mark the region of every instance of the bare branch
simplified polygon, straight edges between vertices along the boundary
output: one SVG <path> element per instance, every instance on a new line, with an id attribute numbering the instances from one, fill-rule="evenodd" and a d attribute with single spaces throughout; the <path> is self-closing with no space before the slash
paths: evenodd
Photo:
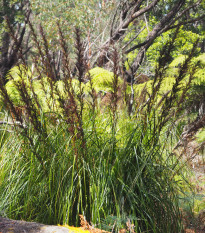
<path id="1" fill-rule="evenodd" d="M 144 26 L 130 41 L 126 44 L 123 46 L 122 50 L 123 50 L 133 42 L 145 28 Z M 124 52 L 127 53 L 127 52 L 128 51 Z"/>
<path id="2" fill-rule="evenodd" d="M 137 49 L 138 48 L 143 47 L 141 46 L 147 45 L 145 44 L 149 41 L 147 40 L 142 43 L 136 45 L 129 49 L 125 51 L 125 54 L 127 54 Z"/>
<path id="3" fill-rule="evenodd" d="M 114 33 L 112 33 L 112 37 L 109 38 L 101 47 L 101 52 L 96 60 L 97 60 L 97 64 L 100 66 L 108 61 L 109 60 L 105 57 L 110 55 L 106 53 L 105 50 L 107 50 L 111 44 L 117 41 L 121 38 L 123 37 L 123 36 L 126 32 L 130 23 L 134 21 L 134 20 L 142 15 L 147 12 L 151 10 L 159 1 L 160 0 L 155 0 L 151 3 L 145 7 L 140 9 L 139 8 L 141 5 L 143 1 L 141 0 L 140 0 L 136 2 L 133 9 L 131 8 L 130 12 L 127 18 L 123 21 L 122 22 Z M 133 0 L 133 2 L 131 4 L 135 2 Z M 136 12 L 133 10 L 137 10 Z M 129 6 L 131 6 L 130 4 Z"/>
<path id="4" fill-rule="evenodd" d="M 137 18 L 144 14 L 144 13 L 149 11 L 156 5 L 159 0 L 154 0 L 152 3 L 145 7 L 132 14 L 130 14 L 129 18 L 124 21 L 118 28 L 111 39 L 112 41 L 116 41 L 117 40 L 123 35 L 130 24 L 132 22 Z"/>
<path id="5" fill-rule="evenodd" d="M 136 73 L 143 60 L 145 53 L 147 50 L 152 44 L 156 38 L 158 35 L 159 37 L 159 32 L 168 24 L 170 20 L 174 17 L 184 4 L 186 2 L 183 0 L 179 0 L 174 6 L 162 19 L 153 29 L 148 35 L 145 41 L 140 45 L 134 47 L 140 47 L 140 49 L 136 58 L 133 64 L 132 65 L 132 73 Z M 128 71 L 128 74 L 131 75 L 131 71 Z M 130 51 L 133 51 L 134 49 L 135 48 L 131 48 Z"/>

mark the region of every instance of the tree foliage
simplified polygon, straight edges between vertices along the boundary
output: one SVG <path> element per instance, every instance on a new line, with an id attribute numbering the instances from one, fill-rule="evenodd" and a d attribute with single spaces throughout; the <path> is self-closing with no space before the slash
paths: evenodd
<path id="1" fill-rule="evenodd" d="M 90 43 L 92 43 L 95 37 L 100 35 L 104 31 L 107 26 L 108 28 L 107 22 L 110 17 L 110 15 L 113 10 L 115 6 L 114 3 L 116 1 L 105 1 L 93 0 L 89 1 L 83 0 L 76 0 L 78 1 L 71 0 L 67 1 L 65 0 L 43 1 L 37 0 L 31 0 L 31 7 L 33 11 L 34 19 L 38 25 L 40 22 L 47 33 L 48 40 L 51 41 L 51 45 L 55 45 L 55 49 L 57 44 L 56 36 L 58 33 L 57 21 L 60 23 L 65 36 L 68 42 L 68 44 L 73 42 L 72 40 L 74 33 L 74 27 L 80 28 L 85 37 L 87 36 Z M 69 46 L 70 50 L 73 46 Z M 108 36 L 106 31 L 106 35 L 104 36 Z"/>

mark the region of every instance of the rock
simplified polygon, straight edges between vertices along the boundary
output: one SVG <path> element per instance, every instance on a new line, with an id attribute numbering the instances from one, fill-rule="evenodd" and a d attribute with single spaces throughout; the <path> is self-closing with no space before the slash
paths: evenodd
<path id="1" fill-rule="evenodd" d="M 48 225 L 41 224 L 39 223 L 22 221 L 12 220 L 5 218 L 0 217 L 0 233 L 69 233 L 74 232 L 67 228 L 58 226 Z"/>

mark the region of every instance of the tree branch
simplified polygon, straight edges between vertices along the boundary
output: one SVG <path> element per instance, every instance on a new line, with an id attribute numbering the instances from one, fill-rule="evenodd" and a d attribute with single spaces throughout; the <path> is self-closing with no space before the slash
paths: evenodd
<path id="1" fill-rule="evenodd" d="M 112 38 L 110 38 L 111 41 L 115 41 L 119 39 L 125 32 L 131 22 L 132 22 L 137 18 L 146 12 L 150 11 L 158 2 L 160 0 L 154 0 L 152 3 L 145 7 L 132 14 L 130 14 L 129 18 L 126 20 L 121 24 L 120 25 L 114 34 Z"/>
<path id="2" fill-rule="evenodd" d="M 139 35 L 145 28 L 144 26 L 130 41 L 126 44 L 123 46 L 122 50 L 124 50 L 128 45 L 129 47 L 129 43 L 130 45 Z M 128 49 L 127 51 L 124 52 L 127 53 Z"/>
<path id="3" fill-rule="evenodd" d="M 193 8 L 198 6 L 200 4 L 202 0 L 199 0 L 199 1 L 192 5 L 183 10 L 175 19 L 174 22 L 175 20 L 175 22 L 179 19 L 188 11 Z"/>
<path id="4" fill-rule="evenodd" d="M 109 46 L 120 39 L 125 34 L 130 23 L 134 21 L 134 20 L 142 15 L 147 12 L 151 10 L 159 1 L 160 0 L 153 0 L 152 3 L 151 3 L 145 7 L 140 9 L 139 8 L 144 0 L 138 0 L 134 6 L 134 8 L 129 11 L 133 13 L 128 15 L 130 16 L 122 22 L 114 33 L 111 33 L 112 35 L 101 47 L 100 49 L 101 51 L 99 55 L 96 60 L 96 62 L 100 67 L 108 61 L 107 56 L 109 57 L 109 51 L 107 54 L 106 50 L 108 50 Z M 134 11 L 134 10 L 139 10 L 135 12 Z M 134 2 L 133 0 L 132 4 Z M 114 23 L 113 24 L 114 26 Z"/>
<path id="5" fill-rule="evenodd" d="M 147 40 L 143 42 L 134 46 L 131 48 L 125 51 L 125 54 L 127 54 L 137 49 L 138 48 L 139 48 L 147 44 L 149 40 Z"/>
<path id="6" fill-rule="evenodd" d="M 195 18 L 192 19 L 184 22 L 181 22 L 175 25 L 169 27 L 162 31 L 163 32 L 167 31 L 171 29 L 177 28 L 177 27 L 191 23 L 202 20 L 205 18 L 205 14 L 202 15 L 202 16 Z"/>

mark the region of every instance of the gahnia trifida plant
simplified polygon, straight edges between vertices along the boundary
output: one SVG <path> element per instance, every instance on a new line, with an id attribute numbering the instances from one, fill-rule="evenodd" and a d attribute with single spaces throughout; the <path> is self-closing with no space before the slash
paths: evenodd
<path id="1" fill-rule="evenodd" d="M 104 106 L 100 105 L 102 94 L 96 91 L 87 61 L 84 56 L 84 47 L 79 29 L 75 30 L 75 40 L 76 62 L 71 62 L 66 42 L 59 24 L 59 44 L 61 48 L 61 65 L 59 69 L 49 51 L 49 43 L 41 26 L 39 30 L 40 36 L 36 33 L 33 25 L 29 22 L 31 32 L 36 49 L 32 61 L 34 69 L 30 69 L 26 63 L 20 49 L 19 58 L 19 65 L 15 67 L 16 71 L 15 75 L 11 72 L 7 74 L 8 81 L 5 86 L 2 78 L 0 82 L 0 87 L 2 102 L 9 115 L 8 119 L 11 124 L 7 125 L 3 134 L 1 142 L 0 193 L 0 215 L 18 219 L 33 220 L 51 224 L 66 224 L 75 225 L 79 224 L 79 214 L 83 215 L 87 221 L 97 226 L 103 227 L 109 230 L 123 228 L 128 219 L 135 225 L 135 232 L 182 232 L 181 214 L 179 210 L 177 194 L 179 188 L 173 177 L 179 166 L 179 161 L 173 158 L 172 152 L 172 141 L 168 140 L 173 124 L 178 116 L 183 110 L 183 104 L 196 68 L 191 66 L 190 62 L 194 52 L 194 48 L 179 69 L 173 87 L 161 97 L 160 90 L 163 81 L 166 77 L 166 71 L 169 60 L 177 35 L 177 30 L 173 37 L 161 52 L 159 64 L 156 68 L 151 90 L 145 85 L 141 92 L 137 94 L 131 93 L 132 104 L 130 109 L 129 88 L 130 83 L 120 82 L 120 59 L 117 50 L 113 48 L 112 60 L 113 68 L 113 74 L 108 101 Z M 189 76 L 186 84 L 181 91 L 180 86 L 189 70 Z M 12 95 L 10 89 L 14 90 L 16 94 Z M 17 111 L 20 107 L 24 111 Z"/>

